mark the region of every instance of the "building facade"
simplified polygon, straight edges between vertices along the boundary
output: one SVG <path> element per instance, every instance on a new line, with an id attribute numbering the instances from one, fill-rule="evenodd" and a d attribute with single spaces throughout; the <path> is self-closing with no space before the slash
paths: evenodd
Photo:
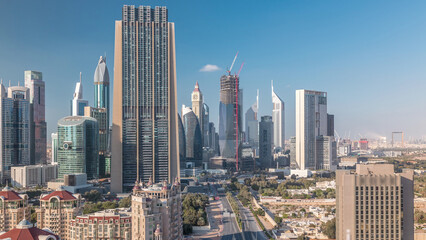
<path id="1" fill-rule="evenodd" d="M 200 167 L 202 164 L 203 153 L 202 138 L 200 125 L 194 112 L 188 107 L 183 106 L 182 115 L 182 120 L 184 132 L 185 132 L 186 148 L 185 153 L 186 151 L 185 162 L 193 162 L 195 165 L 195 167 Z"/>
<path id="2" fill-rule="evenodd" d="M 14 191 L 9 187 L 4 187 L 0 193 L 0 232 L 8 231 L 12 229 L 17 226 L 19 222 L 25 219 L 30 219 L 31 211 L 31 206 L 28 205 L 28 196 L 25 194 L 19 194 Z"/>
<path id="3" fill-rule="evenodd" d="M 179 154 L 177 109 L 175 43 L 175 30 L 174 23 L 168 21 L 168 12 L 166 7 L 130 6 L 125 5 L 122 10 L 122 20 L 116 21 L 115 28 L 114 98 L 112 140 L 112 157 L 111 188 L 113 192 L 131 191 L 136 178 L 146 182 L 152 175 L 154 182 L 160 182 L 164 180 L 171 182 L 179 173 Z"/>
<path id="4" fill-rule="evenodd" d="M 132 240 L 131 235 L 131 222 L 132 218 L 130 209 L 109 209 L 101 211 L 90 214 L 78 216 L 74 219 L 71 220 L 70 227 L 70 239 L 77 240 L 96 240 L 103 239 L 126 240 Z"/>
<path id="5" fill-rule="evenodd" d="M 82 116 L 70 116 L 62 118 L 58 122 L 58 151 L 57 156 L 59 168 L 58 178 L 62 179 L 65 174 L 83 173 L 87 174 L 88 179 L 94 179 L 99 177 L 99 136 L 98 123 L 95 118 Z"/>
<path id="6" fill-rule="evenodd" d="M 333 136 L 318 136 L 316 140 L 316 150 L 317 162 L 316 169 L 333 170 L 333 171 L 337 169 L 337 145 L 335 140 Z"/>
<path id="7" fill-rule="evenodd" d="M 16 166 L 11 168 L 11 183 L 13 187 L 24 188 L 40 186 L 46 186 L 48 182 L 53 180 L 57 178 L 58 174 L 58 165 L 29 165 L 27 166 Z"/>
<path id="8" fill-rule="evenodd" d="M 272 117 L 270 116 L 263 116 L 261 117 L 261 121 L 259 124 L 259 157 L 261 164 L 262 168 L 267 168 L 265 169 L 272 167 L 272 163 L 273 157 L 272 158 L 273 147 L 273 143 L 274 125 L 272 121 Z"/>
<path id="9" fill-rule="evenodd" d="M 199 87 L 198 81 L 197 81 L 194 89 L 191 95 L 192 106 L 192 110 L 196 116 L 199 122 L 200 128 L 202 134 L 204 133 L 203 128 L 204 130 L 204 124 L 203 126 L 204 120 L 204 112 L 203 95 Z"/>
<path id="10" fill-rule="evenodd" d="M 80 214 L 82 210 L 81 203 L 81 194 L 73 194 L 67 191 L 63 190 L 59 190 L 53 192 L 49 194 L 42 194 L 40 197 L 40 207 L 36 209 L 37 215 L 37 226 L 40 228 L 46 228 L 50 229 L 53 233 L 59 235 L 61 239 L 66 240 L 71 240 L 75 239 L 70 236 L 71 222 L 74 218 Z"/>
<path id="11" fill-rule="evenodd" d="M 182 219 L 181 194 L 180 185 L 177 178 L 173 184 L 168 184 L 164 181 L 163 183 L 152 184 L 150 179 L 147 184 L 136 182 L 132 196 L 132 240 L 158 239 L 163 240 L 178 240 L 183 239 Z M 158 236 L 154 236 L 157 232 Z"/>
<path id="12" fill-rule="evenodd" d="M 283 150 L 284 150 L 285 144 L 285 106 L 284 102 L 274 91 L 273 84 L 271 85 L 272 91 L 272 102 L 273 106 L 272 115 L 272 120 L 274 127 L 274 138 L 273 142 L 275 148 L 279 148 Z"/>
<path id="13" fill-rule="evenodd" d="M 45 119 L 45 83 L 43 80 L 41 72 L 33 71 L 24 71 L 25 82 L 25 86 L 29 89 L 30 95 L 29 99 L 30 103 L 31 140 L 31 158 L 30 160 L 31 164 L 46 164 L 47 158 L 46 159 L 47 133 L 47 125 Z"/>
<path id="14" fill-rule="evenodd" d="M 336 204 L 337 208 L 336 217 L 336 239 L 369 240 L 387 240 L 414 239 L 414 205 L 413 182 L 413 170 L 409 169 L 405 169 L 400 173 L 394 173 L 394 166 L 391 164 L 357 164 L 355 173 L 347 170 L 338 170 L 336 176 Z"/>
<path id="15" fill-rule="evenodd" d="M 57 163 L 57 158 L 58 142 L 58 136 L 57 132 L 51 134 L 51 142 L 52 140 L 51 147 L 51 162 L 49 163 Z"/>
<path id="16" fill-rule="evenodd" d="M 41 229 L 34 227 L 34 225 L 28 221 L 29 220 L 24 219 L 12 229 L 9 231 L 4 233 L 4 232 L 0 233 L 0 239 L 15 240 L 60 240 L 59 236 L 52 233 L 47 229 Z"/>
<path id="17" fill-rule="evenodd" d="M 232 75 L 223 75 L 220 79 L 220 92 L 219 115 L 219 135 L 220 155 L 226 158 L 236 158 L 238 148 L 241 142 L 241 134 L 243 127 L 241 119 L 242 105 L 242 91 L 239 87 L 239 77 L 236 75 Z"/>
<path id="18" fill-rule="evenodd" d="M 257 151 L 258 151 L 259 141 L 259 131 L 258 126 L 259 128 L 258 113 L 258 103 L 259 97 L 257 93 L 256 102 L 246 111 L 245 116 L 245 141 L 250 144 L 251 147 Z"/>
<path id="19" fill-rule="evenodd" d="M 82 74 L 80 71 L 80 81 L 76 83 L 76 86 L 75 91 L 73 95 L 73 99 L 71 101 L 71 116 L 84 116 L 84 107 L 88 106 L 88 101 L 83 99 L 83 91 L 82 78 Z"/>
<path id="20" fill-rule="evenodd" d="M 106 125 L 109 127 L 109 121 L 110 113 L 109 115 L 110 103 L 110 95 L 109 84 L 110 86 L 109 72 L 106 63 L 106 57 L 101 56 L 98 62 L 94 75 L 94 83 L 95 87 L 94 96 L 94 107 L 97 108 L 104 108 L 106 109 L 107 121 Z"/>

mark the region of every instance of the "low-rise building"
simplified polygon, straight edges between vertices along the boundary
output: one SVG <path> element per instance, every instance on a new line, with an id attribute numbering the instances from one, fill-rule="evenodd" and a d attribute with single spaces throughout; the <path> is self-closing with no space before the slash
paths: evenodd
<path id="1" fill-rule="evenodd" d="M 77 240 L 94 240 L 103 239 L 126 240 L 131 240 L 131 213 L 130 209 L 126 208 L 122 208 L 120 209 L 110 209 L 90 214 L 79 216 L 72 220 L 70 224 L 70 239 Z"/>
<path id="2" fill-rule="evenodd" d="M 49 229 L 40 229 L 35 227 L 27 220 L 23 220 L 14 228 L 7 232 L 1 232 L 0 235 L 0 239 L 15 240 L 60 240 L 60 237 L 51 232 Z"/>
<path id="3" fill-rule="evenodd" d="M 25 219 L 30 219 L 31 209 L 28 203 L 28 196 L 25 194 L 19 194 L 14 191 L 9 187 L 5 187 L 0 193 L 0 231 L 6 232 L 12 229 L 17 226 L 19 222 Z"/>
<path id="4" fill-rule="evenodd" d="M 182 224 L 182 205 L 180 187 L 180 183 L 176 180 L 174 184 L 167 184 L 167 182 L 153 184 L 151 178 L 146 185 L 141 182 L 136 182 L 132 196 L 132 240 L 158 239 L 163 240 L 176 240 L 183 239 Z"/>
<path id="5" fill-rule="evenodd" d="M 73 194 L 65 190 L 58 190 L 48 194 L 42 194 L 40 197 L 40 208 L 36 209 L 37 215 L 37 221 L 38 227 L 43 228 L 48 228 L 54 233 L 60 236 L 62 240 L 69 240 L 74 239 L 69 237 L 70 226 L 71 220 L 78 216 L 82 210 L 81 205 L 81 194 Z"/>
<path id="6" fill-rule="evenodd" d="M 58 174 L 58 165 L 28 165 L 26 166 L 21 166 L 11 167 L 11 182 L 12 186 L 17 187 L 24 188 L 38 186 L 43 186 L 47 184 L 47 182 L 51 181 L 57 178 Z"/>

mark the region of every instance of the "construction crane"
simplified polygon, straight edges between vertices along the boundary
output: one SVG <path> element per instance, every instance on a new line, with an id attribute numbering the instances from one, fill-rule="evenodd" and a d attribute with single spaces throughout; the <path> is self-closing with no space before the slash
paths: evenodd
<path id="1" fill-rule="evenodd" d="M 394 145 L 394 134 L 401 134 L 401 144 L 403 148 L 404 144 L 404 132 L 400 131 L 402 132 L 392 132 L 392 143 L 391 141 L 392 148 Z"/>
<path id="2" fill-rule="evenodd" d="M 238 50 L 235 56 L 231 65 L 230 69 L 227 71 L 229 75 L 230 75 L 234 64 L 237 58 L 239 52 Z"/>
<path id="3" fill-rule="evenodd" d="M 239 75 L 243 67 L 244 63 L 245 62 L 243 62 L 238 72 L 235 76 L 236 82 L 235 87 L 236 85 L 236 168 L 238 172 L 239 152 L 239 140 L 240 136 L 239 135 L 239 123 L 238 125 L 239 119 L 239 94 L 238 96 L 239 90 Z M 236 57 L 235 57 L 234 61 L 231 67 L 231 70 L 236 58 Z M 238 51 L 237 54 L 236 56 L 238 55 Z"/>

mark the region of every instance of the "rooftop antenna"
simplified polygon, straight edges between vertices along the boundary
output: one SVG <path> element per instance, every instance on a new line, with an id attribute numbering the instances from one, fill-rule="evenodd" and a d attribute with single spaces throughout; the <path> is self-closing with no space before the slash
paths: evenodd
<path id="1" fill-rule="evenodd" d="M 9 87 L 11 87 L 11 80 L 9 80 Z"/>
<path id="2" fill-rule="evenodd" d="M 80 84 L 82 81 L 82 72 L 80 72 Z"/>
<path id="3" fill-rule="evenodd" d="M 256 103 L 257 110 L 259 107 L 259 89 L 257 89 Z"/>

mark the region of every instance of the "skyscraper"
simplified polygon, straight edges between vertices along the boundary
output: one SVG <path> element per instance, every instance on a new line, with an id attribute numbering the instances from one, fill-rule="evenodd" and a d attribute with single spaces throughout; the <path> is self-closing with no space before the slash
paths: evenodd
<path id="1" fill-rule="evenodd" d="M 183 125 L 182 119 L 180 115 L 178 113 L 178 127 L 179 145 L 179 157 L 180 163 L 179 161 L 180 167 L 181 168 L 185 168 L 186 158 L 186 142 L 185 131 Z"/>
<path id="2" fill-rule="evenodd" d="M 273 83 L 271 84 L 272 92 L 272 100 L 273 106 L 272 119 L 274 126 L 274 147 L 283 149 L 284 151 L 285 143 L 285 106 L 284 101 L 281 100 L 278 95 L 274 92 Z"/>
<path id="3" fill-rule="evenodd" d="M 236 158 L 237 151 L 239 146 L 241 142 L 241 135 L 242 123 L 241 119 L 242 105 L 242 91 L 239 87 L 239 77 L 236 75 L 223 75 L 220 79 L 220 94 L 219 117 L 219 137 L 220 153 L 222 157 L 227 158 Z"/>
<path id="4" fill-rule="evenodd" d="M 72 101 L 71 102 L 71 115 L 74 116 L 84 116 L 84 107 L 88 105 L 88 101 L 87 100 L 83 100 L 83 94 L 82 75 L 80 71 L 80 81 L 76 83 L 76 86 Z"/>
<path id="5" fill-rule="evenodd" d="M 106 169 L 106 163 L 105 163 L 107 155 L 108 147 L 108 135 L 109 131 L 108 122 L 107 108 L 95 108 L 88 106 L 87 105 L 84 109 L 84 116 L 89 117 L 95 118 L 96 119 L 98 123 L 99 135 L 99 176 L 101 177 L 105 177 L 108 171 L 109 173 L 111 169 Z"/>
<path id="6" fill-rule="evenodd" d="M 259 133 L 258 126 L 259 128 L 258 113 L 258 107 L 259 95 L 257 92 L 256 102 L 246 111 L 245 116 L 245 132 L 246 142 L 248 142 L 251 147 L 255 149 L 258 149 L 259 143 Z"/>
<path id="7" fill-rule="evenodd" d="M 259 124 L 259 157 L 261 164 L 263 168 L 270 168 L 272 165 L 272 161 L 273 141 L 273 137 L 274 131 L 273 133 L 274 126 L 271 116 L 263 116 L 261 117 L 261 121 Z"/>
<path id="8" fill-rule="evenodd" d="M 204 147 L 208 147 L 211 148 L 210 136 L 209 127 L 209 107 L 205 102 L 203 105 L 203 122 L 200 122 L 201 125 L 202 123 L 202 127 L 203 145 Z"/>
<path id="9" fill-rule="evenodd" d="M 202 145 L 202 137 L 201 132 L 200 125 L 196 116 L 194 112 L 188 107 L 183 106 L 182 115 L 183 128 L 185 133 L 186 145 L 186 162 L 193 162 L 195 165 L 195 167 L 200 167 L 202 163 L 203 152 Z"/>
<path id="10" fill-rule="evenodd" d="M 199 87 L 198 80 L 195 85 L 195 87 L 191 95 L 192 105 L 192 110 L 197 117 L 200 125 L 201 132 L 203 133 L 204 106 L 203 103 L 203 95 Z"/>
<path id="11" fill-rule="evenodd" d="M 166 181 L 171 182 L 179 175 L 178 121 L 176 83 L 175 36 L 174 23 L 168 21 L 168 12 L 166 7 L 158 7 L 142 6 L 138 7 L 125 5 L 122 10 L 122 20 L 116 21 L 115 29 L 114 97 L 112 141 L 112 179 L 111 188 L 113 192 L 130 191 L 136 180 L 148 181 L 151 176 L 154 182 Z"/>
<path id="12" fill-rule="evenodd" d="M 394 165 L 390 164 L 357 164 L 355 173 L 348 170 L 338 170 L 336 173 L 336 238 L 339 239 L 387 240 L 414 239 L 414 214 L 413 169 L 403 169 L 401 173 L 394 173 Z"/>
<path id="13" fill-rule="evenodd" d="M 303 169 L 316 169 L 317 166 L 322 165 L 318 161 L 317 157 L 316 142 L 316 138 L 322 135 L 327 137 L 327 93 L 323 92 L 306 90 L 296 90 L 296 163 L 298 164 L 298 168 Z"/>
<path id="14" fill-rule="evenodd" d="M 65 174 L 86 173 L 88 179 L 94 179 L 99 177 L 99 161 L 98 163 L 99 155 L 99 136 L 98 123 L 95 118 L 83 116 L 71 116 L 62 118 L 58 122 L 58 148 L 57 156 L 59 167 L 59 171 L 58 178 L 62 179 Z"/>
<path id="15" fill-rule="evenodd" d="M 45 121 L 45 83 L 43 80 L 41 72 L 33 71 L 24 71 L 25 87 L 29 88 L 30 94 L 30 109 L 31 113 L 30 117 L 31 127 L 31 155 L 30 164 L 45 164 L 47 160 L 46 157 L 47 133 L 47 125 Z"/>
<path id="16" fill-rule="evenodd" d="M 94 74 L 95 94 L 94 105 L 95 108 L 106 108 L 107 112 L 107 116 L 109 120 L 109 110 L 110 106 L 109 99 L 109 74 L 108 69 L 106 65 L 106 57 L 100 56 L 100 58 Z M 109 122 L 108 120 L 108 124 L 109 126 Z"/>
<path id="17" fill-rule="evenodd" d="M 52 132 L 51 137 L 52 142 L 51 145 L 52 150 L 51 153 L 51 163 L 57 163 L 57 158 L 58 142 L 58 136 L 57 132 L 53 133 Z"/>

